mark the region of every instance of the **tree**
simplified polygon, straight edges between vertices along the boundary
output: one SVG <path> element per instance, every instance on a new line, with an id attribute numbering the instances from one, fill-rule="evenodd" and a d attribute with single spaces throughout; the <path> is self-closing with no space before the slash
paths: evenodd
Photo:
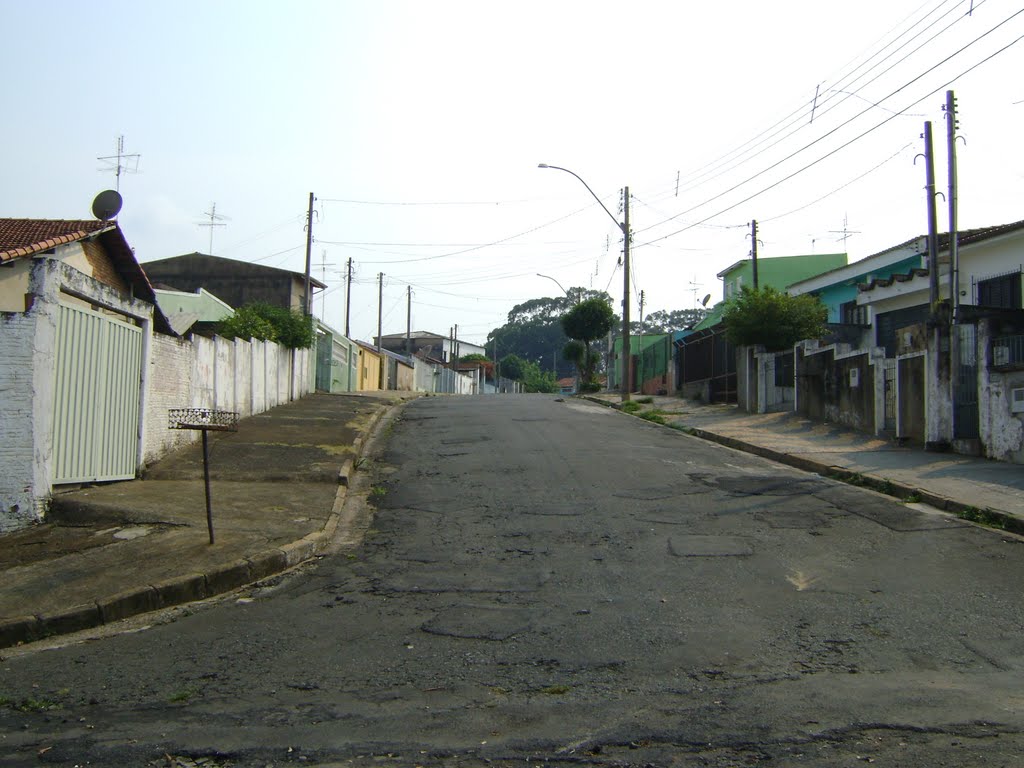
<path id="1" fill-rule="evenodd" d="M 485 373 L 485 377 L 493 379 L 494 373 L 494 363 L 483 354 L 473 353 L 459 357 L 459 362 L 470 363 L 480 363 Z"/>
<path id="2" fill-rule="evenodd" d="M 287 348 L 311 348 L 315 339 L 312 318 L 301 313 L 265 303 L 251 303 L 236 309 L 233 315 L 219 322 L 217 329 L 218 334 L 226 338 L 252 339 L 276 342 Z"/>
<path id="3" fill-rule="evenodd" d="M 707 310 L 703 308 L 689 308 L 670 311 L 660 310 L 649 313 L 644 319 L 642 324 L 638 321 L 631 321 L 630 326 L 631 335 L 639 335 L 642 329 L 644 334 L 665 333 L 684 329 L 701 321 L 707 314 Z"/>
<path id="4" fill-rule="evenodd" d="M 791 348 L 796 342 L 805 339 L 817 339 L 824 335 L 827 318 L 827 309 L 818 297 L 808 294 L 792 296 L 770 287 L 754 289 L 745 286 L 740 293 L 727 302 L 722 318 L 725 325 L 728 340 L 736 346 L 749 345 L 763 345 L 768 351 L 778 351 Z"/>
<path id="5" fill-rule="evenodd" d="M 597 386 L 595 379 L 595 369 L 600 356 L 593 350 L 591 342 L 606 335 L 611 329 L 615 320 L 615 315 L 609 303 L 601 298 L 592 298 L 581 302 L 574 307 L 561 318 L 561 324 L 567 336 L 580 342 L 583 346 L 580 389 L 593 391 Z"/>
<path id="6" fill-rule="evenodd" d="M 511 353 L 500 360 L 500 372 L 503 377 L 519 381 L 523 384 L 524 391 L 531 392 L 553 393 L 558 391 L 554 374 L 550 372 L 542 372 L 537 364 L 524 359 Z"/>
<path id="7" fill-rule="evenodd" d="M 578 297 L 581 301 L 597 297 L 611 303 L 611 298 L 606 292 L 596 292 L 581 288 L 571 288 L 568 296 L 536 298 L 514 306 L 508 314 L 508 323 L 491 331 L 487 343 L 488 348 L 497 341 L 498 355 L 512 354 L 537 363 L 542 370 L 555 371 L 552 359 L 553 352 L 561 350 L 569 339 L 564 332 L 559 319 L 574 306 Z"/>
<path id="8" fill-rule="evenodd" d="M 584 379 L 584 370 L 586 362 L 586 356 L 587 349 L 583 342 L 576 340 L 570 340 L 562 350 L 563 358 L 575 364 L 581 381 Z"/>

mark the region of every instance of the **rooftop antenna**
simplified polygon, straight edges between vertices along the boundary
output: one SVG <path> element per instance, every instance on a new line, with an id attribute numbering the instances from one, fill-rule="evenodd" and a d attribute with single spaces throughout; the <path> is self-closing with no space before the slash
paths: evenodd
<path id="1" fill-rule="evenodd" d="M 220 226 L 226 226 L 225 220 L 229 222 L 230 218 L 216 213 L 216 203 L 213 202 L 209 211 L 203 213 L 204 216 L 209 217 L 210 221 L 197 223 L 197 226 L 206 227 L 210 227 L 210 232 L 209 249 L 208 254 L 213 256 L 213 238 L 214 228 Z"/>
<path id="2" fill-rule="evenodd" d="M 105 162 L 108 166 L 105 170 L 114 169 L 116 178 L 115 185 L 115 191 L 119 193 L 119 185 L 121 173 L 137 173 L 140 155 L 137 153 L 126 154 L 124 150 L 124 136 L 122 135 L 117 138 L 116 155 L 96 157 L 98 160 Z"/>
<path id="3" fill-rule="evenodd" d="M 846 241 L 853 235 L 862 233 L 859 231 L 854 231 L 848 230 L 848 218 L 847 214 L 844 214 L 843 229 L 842 231 L 831 230 L 830 233 L 840 235 L 840 237 L 836 238 L 836 242 L 841 241 L 843 242 L 843 249 L 846 250 Z"/>
<path id="4" fill-rule="evenodd" d="M 694 307 L 697 308 L 697 295 L 700 287 L 703 285 L 697 282 L 697 277 L 695 274 L 693 278 L 689 283 L 693 296 Z"/>

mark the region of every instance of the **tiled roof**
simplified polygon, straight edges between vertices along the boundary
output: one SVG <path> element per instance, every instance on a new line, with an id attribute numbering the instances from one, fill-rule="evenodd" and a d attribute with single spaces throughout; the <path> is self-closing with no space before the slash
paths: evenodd
<path id="1" fill-rule="evenodd" d="M 0 219 L 0 264 L 46 252 L 56 247 L 88 238 L 95 238 L 105 249 L 115 268 L 131 287 L 132 295 L 154 305 L 154 327 L 159 333 L 170 334 L 175 333 L 157 303 L 153 288 L 116 222 L 95 220 Z"/>
<path id="2" fill-rule="evenodd" d="M 91 235 L 116 226 L 113 222 L 94 220 L 50 220 L 28 219 L 0 219 L 0 263 L 44 252 L 57 246 L 77 241 Z"/>
<path id="3" fill-rule="evenodd" d="M 898 282 L 902 283 L 911 281 L 915 278 L 921 278 L 929 276 L 929 270 L 926 268 L 915 268 L 905 273 L 899 273 L 893 274 L 885 278 L 875 278 L 866 283 L 861 283 L 857 285 L 857 291 L 864 292 L 874 290 L 875 288 L 891 286 L 894 282 Z"/>

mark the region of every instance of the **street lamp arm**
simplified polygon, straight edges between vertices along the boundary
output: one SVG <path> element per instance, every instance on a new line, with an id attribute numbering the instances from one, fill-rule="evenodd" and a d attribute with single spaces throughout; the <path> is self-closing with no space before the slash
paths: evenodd
<path id="1" fill-rule="evenodd" d="M 542 163 L 537 168 L 561 170 L 572 175 L 579 180 L 590 193 L 602 208 L 615 223 L 618 228 L 624 232 L 625 228 L 624 224 L 619 222 L 584 180 L 574 172 L 566 168 Z"/>

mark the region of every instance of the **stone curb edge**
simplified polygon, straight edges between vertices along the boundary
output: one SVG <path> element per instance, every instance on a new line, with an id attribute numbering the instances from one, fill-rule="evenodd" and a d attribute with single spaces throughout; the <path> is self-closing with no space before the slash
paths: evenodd
<path id="1" fill-rule="evenodd" d="M 727 447 L 764 458 L 805 471 L 814 473 L 849 484 L 870 489 L 903 501 L 914 499 L 952 514 L 965 521 L 1018 534 L 1024 535 L 1024 519 L 1004 511 L 990 508 L 980 508 L 916 487 L 874 475 L 854 472 L 850 470 L 775 450 L 699 428 L 679 424 L 669 428 Z M 588 396 L 580 396 L 586 400 L 631 415 L 616 407 L 615 403 Z"/>
<path id="2" fill-rule="evenodd" d="M 339 471 L 339 486 L 330 515 L 322 530 L 308 534 L 301 539 L 227 564 L 205 573 L 193 573 L 121 592 L 106 598 L 79 605 L 57 613 L 26 616 L 0 620 L 0 649 L 93 628 L 139 614 L 205 599 L 234 590 L 290 569 L 319 555 L 335 533 L 346 496 L 350 478 L 358 464 L 368 436 L 376 429 L 385 413 L 398 403 L 379 405 L 370 416 L 365 427 L 353 442 L 353 457 L 346 460 Z"/>

